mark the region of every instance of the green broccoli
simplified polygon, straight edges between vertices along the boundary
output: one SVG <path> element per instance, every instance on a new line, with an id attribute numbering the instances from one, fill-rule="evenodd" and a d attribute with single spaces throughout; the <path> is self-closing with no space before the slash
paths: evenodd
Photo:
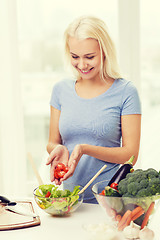
<path id="1" fill-rule="evenodd" d="M 160 194 L 160 173 L 155 170 L 156 169 L 150 168 L 146 170 L 138 169 L 131 173 L 128 173 L 125 179 L 121 180 L 118 185 L 118 190 L 121 195 L 127 197 L 143 197 L 156 195 Z"/>
<path id="2" fill-rule="evenodd" d="M 126 183 L 126 179 L 128 178 L 125 178 L 121 180 L 118 185 L 118 191 L 124 193 L 122 194 L 126 194 L 128 191 L 127 184 L 124 183 Z M 127 177 L 129 175 L 128 173 Z"/>
<path id="3" fill-rule="evenodd" d="M 157 177 L 156 179 L 156 177 L 149 180 L 149 186 L 148 186 L 151 190 L 152 195 L 156 195 L 154 194 L 160 193 L 160 178 Z"/>
<path id="4" fill-rule="evenodd" d="M 149 188 L 142 188 L 144 189 L 140 189 L 137 194 L 136 197 L 143 197 L 152 196 L 151 192 Z"/>
<path id="5" fill-rule="evenodd" d="M 147 174 L 148 179 L 156 178 L 160 176 L 158 172 L 154 169 L 153 168 L 150 168 L 144 172 Z"/>
<path id="6" fill-rule="evenodd" d="M 152 202 L 156 200 L 158 198 L 160 198 L 160 172 L 158 172 L 154 169 L 150 168 L 146 170 L 138 169 L 131 173 L 127 174 L 126 178 L 125 178 L 119 182 L 118 187 L 119 194 L 122 196 L 124 205 L 130 204 L 134 204 L 140 206 L 146 211 Z M 143 198 L 146 197 L 148 198 Z"/>
<path id="7" fill-rule="evenodd" d="M 133 196 L 136 196 L 137 192 L 141 189 L 141 184 L 140 184 L 137 182 L 131 182 L 128 186 L 128 193 Z"/>

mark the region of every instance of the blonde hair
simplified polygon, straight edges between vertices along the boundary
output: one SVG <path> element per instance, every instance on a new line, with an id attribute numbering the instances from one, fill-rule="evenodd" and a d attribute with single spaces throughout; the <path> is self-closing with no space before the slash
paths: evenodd
<path id="1" fill-rule="evenodd" d="M 90 38 L 94 39 L 98 41 L 101 53 L 101 70 L 100 74 L 102 79 L 105 80 L 109 77 L 110 77 L 114 79 L 121 78 L 119 67 L 117 60 L 115 48 L 114 44 L 108 33 L 106 24 L 101 20 L 95 17 L 91 16 L 83 16 L 81 17 L 76 19 L 69 25 L 64 34 L 65 46 L 65 51 L 67 58 L 70 58 L 69 39 L 70 37 L 74 37 L 78 39 L 85 39 Z"/>

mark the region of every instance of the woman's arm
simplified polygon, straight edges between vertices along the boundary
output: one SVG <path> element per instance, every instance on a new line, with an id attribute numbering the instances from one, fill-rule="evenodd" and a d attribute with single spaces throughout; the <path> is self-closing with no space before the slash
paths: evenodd
<path id="1" fill-rule="evenodd" d="M 137 160 L 138 156 L 140 143 L 141 127 L 141 115 L 139 114 L 135 114 L 131 115 L 125 115 L 121 117 L 122 135 L 122 147 L 113 147 L 113 148 L 88 145 L 89 144 L 82 144 L 81 146 L 81 150 L 82 154 L 86 154 L 104 161 L 115 163 L 122 164 L 128 160 L 133 155 L 135 156 L 134 163 L 135 164 Z"/>
<path id="2" fill-rule="evenodd" d="M 49 139 L 46 149 L 47 147 L 47 152 L 50 154 L 53 149 L 59 144 L 61 144 L 61 137 L 59 131 L 59 124 L 60 112 L 61 114 L 60 110 L 57 109 L 51 106 L 50 109 L 50 120 L 49 135 Z"/>
<path id="3" fill-rule="evenodd" d="M 50 179 L 51 181 L 55 181 L 56 184 L 60 184 L 60 182 L 56 179 L 54 177 L 54 171 L 56 166 L 59 162 L 63 162 L 66 165 L 68 165 L 69 153 L 67 148 L 60 143 L 62 143 L 60 134 L 59 129 L 59 120 L 61 111 L 51 106 L 50 121 L 49 137 L 49 141 L 47 145 L 47 150 L 49 154 L 46 164 L 47 165 L 51 164 L 50 171 Z"/>

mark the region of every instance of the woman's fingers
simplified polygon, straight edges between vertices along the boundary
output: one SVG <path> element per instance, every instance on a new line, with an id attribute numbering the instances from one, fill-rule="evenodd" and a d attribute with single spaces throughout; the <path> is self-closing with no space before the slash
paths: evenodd
<path id="1" fill-rule="evenodd" d="M 50 173 L 50 179 L 52 183 L 55 179 L 54 176 L 54 170 L 55 168 L 53 164 L 51 162 Z"/>
<path id="2" fill-rule="evenodd" d="M 57 185 L 61 185 L 61 182 L 57 179 L 55 179 L 55 184 Z"/>
<path id="3" fill-rule="evenodd" d="M 49 156 L 47 160 L 46 165 L 47 165 L 51 164 L 56 155 L 55 151 L 52 151 Z"/>
<path id="4" fill-rule="evenodd" d="M 68 161 L 69 155 L 68 149 L 66 147 L 59 144 L 60 145 L 58 145 L 53 149 L 48 158 L 46 162 L 46 165 L 52 164 L 51 163 L 54 159 L 55 157 L 59 157 L 60 161 L 66 163 L 64 162 Z"/>
<path id="5" fill-rule="evenodd" d="M 57 165 L 58 157 L 54 157 L 56 158 L 52 159 L 50 170 L 50 178 L 51 182 L 55 180 L 54 173 L 56 165 Z"/>
<path id="6" fill-rule="evenodd" d="M 67 179 L 72 176 L 79 161 L 82 155 L 81 153 L 80 146 L 78 145 L 76 145 L 72 153 L 71 154 L 70 158 L 68 162 L 68 166 L 69 170 L 68 171 L 60 181 L 62 182 L 63 181 Z"/>
<path id="7" fill-rule="evenodd" d="M 74 172 L 76 167 L 76 162 L 77 161 L 73 160 L 71 165 L 70 166 L 68 171 L 64 176 L 64 177 L 60 179 L 61 184 L 64 180 L 66 180 L 73 175 Z"/>

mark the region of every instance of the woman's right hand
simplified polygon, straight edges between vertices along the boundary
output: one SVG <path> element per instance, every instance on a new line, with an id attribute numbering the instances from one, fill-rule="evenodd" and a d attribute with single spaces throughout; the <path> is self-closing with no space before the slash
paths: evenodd
<path id="1" fill-rule="evenodd" d="M 54 175 L 55 167 L 56 167 L 58 163 L 62 163 L 66 165 L 67 167 L 68 165 L 69 157 L 69 153 L 68 149 L 64 146 L 59 144 L 59 145 L 56 146 L 51 152 L 47 160 L 46 165 L 47 165 L 51 164 L 50 171 L 50 178 L 51 182 L 55 181 L 55 184 L 59 185 L 62 183 L 59 180 L 55 179 Z"/>

